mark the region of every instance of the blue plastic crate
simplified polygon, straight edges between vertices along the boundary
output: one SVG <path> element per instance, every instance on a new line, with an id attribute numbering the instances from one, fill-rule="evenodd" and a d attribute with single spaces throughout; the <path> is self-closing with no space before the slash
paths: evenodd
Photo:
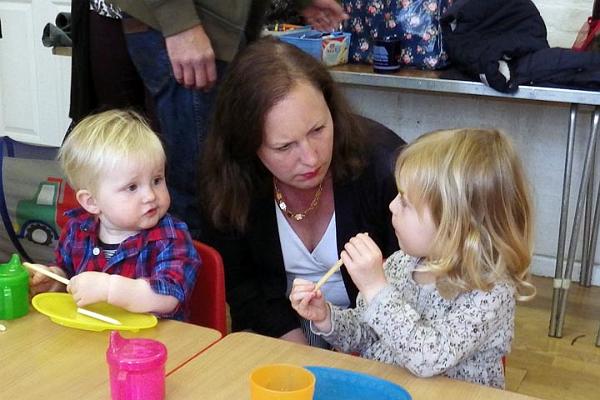
<path id="1" fill-rule="evenodd" d="M 323 43 L 324 40 L 329 41 L 329 39 L 336 40 L 343 38 L 339 47 L 334 50 L 336 51 L 345 53 L 345 57 L 334 64 L 332 61 L 324 62 L 328 65 L 335 65 L 347 62 L 347 55 L 350 42 L 351 34 L 346 32 L 334 32 L 329 34 L 316 30 L 308 30 L 310 31 L 291 32 L 280 35 L 278 38 L 283 41 L 291 44 L 297 47 L 321 61 L 325 61 L 323 55 L 324 48 Z"/>

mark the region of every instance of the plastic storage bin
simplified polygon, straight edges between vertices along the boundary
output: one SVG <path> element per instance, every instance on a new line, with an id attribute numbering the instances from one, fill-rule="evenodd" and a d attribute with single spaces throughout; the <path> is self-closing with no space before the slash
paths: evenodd
<path id="1" fill-rule="evenodd" d="M 296 46 L 324 63 L 325 65 L 330 66 L 344 64 L 348 62 L 348 53 L 351 35 L 350 33 L 344 32 L 325 33 L 315 30 L 297 32 L 293 31 L 287 32 L 279 36 L 279 39 Z"/>
<path id="2" fill-rule="evenodd" d="M 282 35 L 289 34 L 292 32 L 306 32 L 311 30 L 311 27 L 308 25 L 303 26 L 299 25 L 294 25 L 282 23 L 283 24 L 271 24 L 265 27 L 265 28 L 262 32 L 262 36 L 274 36 L 278 37 Z"/>

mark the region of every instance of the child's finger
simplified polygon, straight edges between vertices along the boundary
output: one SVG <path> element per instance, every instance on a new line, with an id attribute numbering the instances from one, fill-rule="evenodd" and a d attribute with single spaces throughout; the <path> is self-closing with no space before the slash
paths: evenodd
<path id="1" fill-rule="evenodd" d="M 376 244 L 370 236 L 366 233 L 359 233 L 354 237 L 350 240 L 360 249 L 367 248 L 373 248 L 373 245 L 376 249 L 377 248 Z"/>
<path id="2" fill-rule="evenodd" d="M 307 284 L 298 285 L 294 285 L 292 288 L 292 289 L 291 293 L 302 292 L 309 292 L 314 290 L 315 286 L 315 284 L 311 282 Z"/>
<path id="3" fill-rule="evenodd" d="M 370 238 L 368 233 L 357 233 L 359 234 L 355 235 L 355 238 L 362 240 L 365 240 Z"/>
<path id="4" fill-rule="evenodd" d="M 297 291 L 297 290 L 291 292 L 289 297 L 291 302 L 294 303 L 300 303 L 306 296 L 309 292 L 305 291 Z"/>
<path id="5" fill-rule="evenodd" d="M 363 254 L 371 250 L 365 241 L 364 237 L 356 237 L 351 239 L 351 243 L 359 254 Z"/>
<path id="6" fill-rule="evenodd" d="M 346 251 L 347 255 L 350 259 L 351 260 L 353 260 L 359 256 L 359 254 L 360 254 L 355 245 L 352 241 L 352 239 L 344 245 L 344 250 Z"/>
<path id="7" fill-rule="evenodd" d="M 313 290 L 315 286 L 315 283 L 311 281 L 303 279 L 297 278 L 295 278 L 293 282 L 293 286 L 292 290 L 294 290 L 294 288 L 298 288 L 300 290 Z"/>
<path id="8" fill-rule="evenodd" d="M 352 256 L 354 260 L 358 262 L 359 259 L 363 259 L 382 254 L 380 250 L 376 243 L 366 234 L 359 234 L 351 239 L 350 243 L 353 247 L 348 248 L 353 249 Z"/>
<path id="9" fill-rule="evenodd" d="M 310 307 L 310 303 L 315 296 L 316 295 L 315 292 L 310 292 L 304 296 L 300 303 L 300 307 L 307 309 Z"/>
<path id="10" fill-rule="evenodd" d="M 348 267 L 352 262 L 352 258 L 348 253 L 346 250 L 342 250 L 340 257 L 342 260 L 345 266 Z"/>
<path id="11" fill-rule="evenodd" d="M 34 272 L 31 278 L 31 285 L 35 286 L 36 285 L 40 285 L 38 284 L 44 283 L 50 280 L 51 279 L 42 274 L 35 272 Z"/>
<path id="12" fill-rule="evenodd" d="M 295 286 L 292 290 L 289 297 L 291 302 L 295 304 L 301 303 L 306 297 L 312 297 L 312 293 L 314 292 L 314 284 L 310 284 L 312 285 L 306 285 L 306 287 L 302 287 Z"/>
<path id="13" fill-rule="evenodd" d="M 354 242 L 367 240 L 371 240 L 368 233 L 358 233 L 349 240 L 350 242 L 354 241 Z"/>
<path id="14" fill-rule="evenodd" d="M 293 281 L 293 285 L 296 286 L 294 285 L 310 284 L 314 282 L 311 282 L 311 281 L 299 278 L 295 278 Z"/>
<path id="15" fill-rule="evenodd" d="M 367 248 L 368 247 L 372 252 L 380 252 L 380 248 L 379 247 L 371 237 L 367 235 L 365 235 L 363 239 L 363 242 Z"/>
<path id="16" fill-rule="evenodd" d="M 304 290 L 309 291 L 314 290 L 315 284 L 314 282 L 307 282 L 309 283 L 293 286 L 299 289 L 297 290 Z"/>
<path id="17" fill-rule="evenodd" d="M 71 293 L 73 299 L 76 304 L 81 300 L 80 296 L 76 293 Z"/>

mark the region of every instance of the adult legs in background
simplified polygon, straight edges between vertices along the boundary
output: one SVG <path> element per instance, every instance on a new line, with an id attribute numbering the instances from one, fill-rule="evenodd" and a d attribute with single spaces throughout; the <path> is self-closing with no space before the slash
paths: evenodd
<path id="1" fill-rule="evenodd" d="M 156 114 L 160 123 L 161 133 L 167 157 L 167 183 L 171 196 L 171 213 L 187 223 L 193 237 L 199 237 L 201 228 L 200 223 L 200 211 L 198 193 L 198 170 L 199 156 L 208 127 L 212 108 L 216 97 L 217 85 L 208 92 L 188 89 L 182 86 L 175 80 L 162 33 L 149 28 L 143 28 L 134 32 L 127 29 L 127 23 L 124 19 L 125 36 L 130 56 L 144 84 L 153 97 Z M 227 63 L 217 60 L 217 73 L 220 81 L 225 71 Z"/>
<path id="2" fill-rule="evenodd" d="M 153 101 L 150 95 L 145 89 L 144 85 L 129 55 L 122 27 L 121 20 L 102 16 L 95 12 L 90 10 L 89 28 L 90 32 L 89 41 L 91 78 L 97 104 L 97 111 L 115 108 L 132 108 L 148 118 L 153 129 L 159 132 L 159 127 L 157 119 L 154 115 Z"/>

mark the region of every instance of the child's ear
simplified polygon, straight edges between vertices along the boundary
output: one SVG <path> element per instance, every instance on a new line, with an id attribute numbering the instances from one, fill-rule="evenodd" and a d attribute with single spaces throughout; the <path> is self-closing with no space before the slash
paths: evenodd
<path id="1" fill-rule="evenodd" d="M 88 190 L 82 189 L 76 192 L 76 198 L 79 203 L 88 213 L 93 214 L 99 214 L 100 211 L 96 203 L 95 197 Z"/>

